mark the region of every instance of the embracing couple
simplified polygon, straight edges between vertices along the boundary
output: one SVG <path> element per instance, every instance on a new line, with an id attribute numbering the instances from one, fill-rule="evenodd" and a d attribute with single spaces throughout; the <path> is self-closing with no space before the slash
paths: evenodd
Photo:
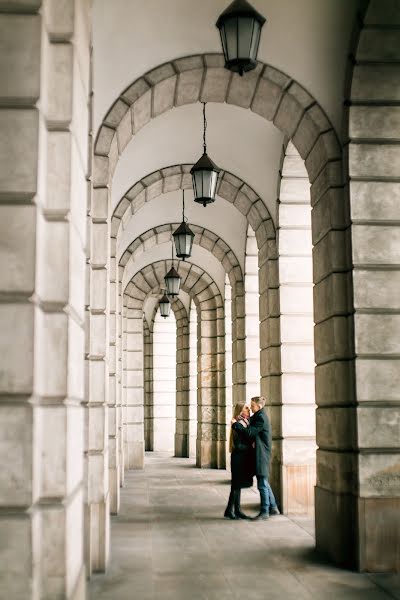
<path id="1" fill-rule="evenodd" d="M 242 488 L 252 487 L 254 474 L 257 479 L 257 485 L 260 495 L 260 513 L 251 520 L 264 520 L 269 519 L 270 515 L 280 515 L 272 490 L 268 481 L 271 450 L 271 431 L 268 418 L 264 410 L 265 402 L 265 397 L 252 397 L 251 402 L 251 416 L 250 409 L 244 402 L 240 402 L 235 405 L 230 436 L 231 468 L 232 477 L 231 482 L 231 490 L 227 507 L 224 514 L 226 519 L 251 519 L 240 510 L 240 497 Z"/>

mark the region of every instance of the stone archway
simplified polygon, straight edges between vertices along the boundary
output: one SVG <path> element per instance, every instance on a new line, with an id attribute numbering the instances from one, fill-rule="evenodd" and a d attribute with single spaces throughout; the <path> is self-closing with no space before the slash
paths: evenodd
<path id="1" fill-rule="evenodd" d="M 193 264 L 184 263 L 181 268 L 182 283 L 181 288 L 191 296 L 199 309 L 198 327 L 200 332 L 199 341 L 199 354 L 198 358 L 200 379 L 199 384 L 199 416 L 197 446 L 197 466 L 221 467 L 225 465 L 225 418 L 224 371 L 224 317 L 223 302 L 217 286 L 204 270 Z M 123 347 L 130 347 L 130 352 L 143 356 L 143 334 L 138 332 L 139 326 L 143 322 L 142 305 L 147 296 L 155 290 L 161 290 L 168 261 L 158 261 L 143 268 L 132 277 L 124 289 L 124 336 Z M 137 375 L 132 377 L 136 382 L 133 393 L 128 391 L 127 406 L 137 406 L 143 403 L 142 392 L 143 386 Z M 131 466 L 141 468 L 143 461 L 143 440 L 136 439 L 132 447 L 131 458 Z M 137 374 L 142 371 L 142 361 L 139 359 L 134 370 Z M 131 448 L 127 448 L 128 454 Z"/>
<path id="2" fill-rule="evenodd" d="M 137 131 L 153 118 L 176 105 L 202 100 L 231 103 L 251 110 L 271 121 L 290 138 L 304 160 L 311 185 L 314 281 L 315 306 L 323 307 L 323 315 L 315 327 L 316 375 L 317 404 L 324 405 L 326 389 L 337 398 L 342 394 L 343 373 L 352 374 L 353 338 L 351 259 L 346 249 L 350 234 L 350 223 L 347 190 L 343 187 L 342 154 L 335 132 L 324 112 L 304 88 L 281 72 L 268 65 L 261 64 L 245 81 L 224 71 L 222 55 L 201 55 L 177 60 L 158 67 L 135 82 L 121 95 L 107 115 L 99 132 L 95 146 L 90 230 L 92 239 L 96 239 L 97 255 L 93 258 L 96 269 L 107 269 L 106 250 L 109 237 L 110 216 L 107 210 L 108 189 L 120 154 Z M 280 340 L 269 338 L 268 323 L 261 333 L 261 359 L 263 366 L 261 390 L 265 396 L 280 395 Z M 261 264 L 271 268 L 271 281 L 277 274 L 277 256 L 274 241 L 270 242 L 268 232 L 262 222 L 256 231 Z M 268 289 L 267 276 L 260 290 L 260 320 L 279 317 L 279 287 Z M 328 452 L 322 448 L 317 455 L 319 482 L 335 480 L 335 473 L 327 464 L 341 464 L 342 456 L 338 448 Z M 326 521 L 335 520 L 339 522 L 346 509 L 343 504 L 338 513 L 329 503 L 320 506 L 320 510 Z M 335 286 L 338 272 L 341 274 L 342 287 L 339 291 Z M 346 391 L 348 399 L 354 398 L 354 388 L 350 387 Z M 107 345 L 104 339 L 103 356 L 107 356 Z"/>

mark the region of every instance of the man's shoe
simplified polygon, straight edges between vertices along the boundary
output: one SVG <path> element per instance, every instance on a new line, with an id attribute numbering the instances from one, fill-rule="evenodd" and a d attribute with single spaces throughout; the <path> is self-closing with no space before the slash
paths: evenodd
<path id="1" fill-rule="evenodd" d="M 250 517 L 239 510 L 238 512 L 238 509 L 235 513 L 237 519 L 250 519 Z"/>
<path id="2" fill-rule="evenodd" d="M 269 514 L 270 516 L 275 515 L 279 515 L 281 514 L 278 508 L 279 507 L 274 507 L 269 510 Z"/>
<path id="3" fill-rule="evenodd" d="M 234 509 L 226 509 L 224 514 L 224 518 L 226 519 L 237 520 L 238 518 L 235 514 L 233 510 Z"/>
<path id="4" fill-rule="evenodd" d="M 257 521 L 260 520 L 268 520 L 270 517 L 268 512 L 260 512 L 259 514 L 252 518 L 254 519 L 251 519 Z"/>

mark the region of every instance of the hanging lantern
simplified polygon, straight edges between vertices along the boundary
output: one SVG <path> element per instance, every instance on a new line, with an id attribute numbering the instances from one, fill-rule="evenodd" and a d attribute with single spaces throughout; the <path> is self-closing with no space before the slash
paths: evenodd
<path id="1" fill-rule="evenodd" d="M 173 263 L 173 252 L 174 244 L 172 244 L 172 264 L 170 270 L 164 278 L 166 286 L 166 293 L 172 297 L 176 297 L 179 293 L 180 288 L 181 278 L 175 269 Z"/>
<path id="2" fill-rule="evenodd" d="M 167 294 L 172 297 L 176 297 L 179 293 L 180 288 L 181 278 L 173 266 L 164 278 L 166 286 Z"/>
<path id="3" fill-rule="evenodd" d="M 255 68 L 257 64 L 257 54 L 260 40 L 261 30 L 266 20 L 263 16 L 259 13 L 245 0 L 234 0 L 225 10 L 218 19 L 216 25 L 220 32 L 221 39 L 225 60 L 225 68 L 237 73 L 241 76 L 246 72 Z"/>
<path id="4" fill-rule="evenodd" d="M 184 212 L 185 208 L 185 200 L 184 196 L 185 192 L 183 188 L 183 205 L 182 222 L 173 234 L 176 252 L 176 256 L 184 260 L 190 257 L 193 243 L 194 235 L 195 235 L 187 224 Z"/>
<path id="5" fill-rule="evenodd" d="M 169 316 L 170 314 L 171 305 L 169 300 L 165 293 L 159 302 L 159 304 L 160 312 L 161 316 L 165 318 Z"/>
<path id="6" fill-rule="evenodd" d="M 204 151 L 202 156 L 192 168 L 191 171 L 194 195 L 194 201 L 204 205 L 204 207 L 208 204 L 214 202 L 218 177 L 220 170 L 208 156 L 206 152 L 206 133 L 207 123 L 205 113 L 205 107 L 206 103 L 203 103 L 203 120 L 204 124 L 203 135 L 203 147 Z"/>

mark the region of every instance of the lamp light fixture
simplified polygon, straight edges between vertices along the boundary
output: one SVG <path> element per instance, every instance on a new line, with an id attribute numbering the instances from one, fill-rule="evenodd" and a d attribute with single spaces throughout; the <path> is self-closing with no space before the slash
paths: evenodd
<path id="1" fill-rule="evenodd" d="M 241 76 L 246 72 L 254 69 L 257 65 L 257 56 L 261 32 L 261 30 L 266 20 L 262 15 L 251 6 L 247 0 L 234 0 L 223 12 L 217 20 L 216 26 L 219 30 L 225 59 L 225 68 L 237 73 Z"/>
<path id="2" fill-rule="evenodd" d="M 166 291 L 169 296 L 174 297 L 178 296 L 180 288 L 181 278 L 176 270 L 175 270 L 173 262 L 173 253 L 174 245 L 172 242 L 172 257 L 171 264 L 172 262 L 171 268 L 164 278 L 166 286 Z"/>
<path id="3" fill-rule="evenodd" d="M 162 297 L 159 302 L 160 313 L 163 318 L 167 318 L 170 314 L 171 304 L 169 299 L 165 293 L 164 293 Z"/>
<path id="4" fill-rule="evenodd" d="M 207 154 L 206 141 L 206 131 L 207 127 L 206 112 L 206 103 L 203 101 L 203 154 L 196 164 L 192 167 L 191 171 L 194 195 L 194 201 L 205 206 L 215 201 L 215 196 L 218 177 L 220 170 L 210 158 Z"/>
<path id="5" fill-rule="evenodd" d="M 185 209 L 185 191 L 186 190 L 182 189 L 183 197 L 182 222 L 173 234 L 176 252 L 176 256 L 184 260 L 190 257 L 193 243 L 193 240 L 195 235 L 192 231 L 187 223 L 187 220 L 184 213 Z"/>

